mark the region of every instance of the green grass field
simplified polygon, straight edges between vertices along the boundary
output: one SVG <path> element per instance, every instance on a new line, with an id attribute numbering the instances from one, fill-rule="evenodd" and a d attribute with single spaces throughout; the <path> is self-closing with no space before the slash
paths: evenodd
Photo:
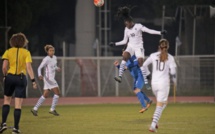
<path id="1" fill-rule="evenodd" d="M 97 105 L 76 105 L 58 106 L 57 110 L 61 115 L 58 117 L 48 114 L 49 107 L 45 106 L 40 108 L 38 117 L 33 116 L 30 111 L 31 107 L 24 107 L 22 111 L 22 117 L 20 125 L 20 129 L 23 134 L 149 134 L 148 128 L 151 123 L 151 119 L 155 108 L 155 104 L 152 105 L 149 110 L 142 114 L 138 113 L 140 109 L 140 105 L 136 104 L 99 104 Z M 187 104 L 169 104 L 165 110 L 160 120 L 159 125 L 158 133 L 163 134 L 215 134 L 215 104 Z M 13 125 L 13 111 L 11 111 L 7 123 L 8 127 Z M 12 132 L 10 128 L 3 133 L 8 134 Z"/>

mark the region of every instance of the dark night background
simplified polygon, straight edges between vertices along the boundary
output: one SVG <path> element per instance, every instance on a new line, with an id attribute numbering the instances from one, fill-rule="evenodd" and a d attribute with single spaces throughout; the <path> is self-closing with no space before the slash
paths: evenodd
<path id="1" fill-rule="evenodd" d="M 11 27 L 8 38 L 14 33 L 21 32 L 25 33 L 28 38 L 30 42 L 29 49 L 34 56 L 41 56 L 45 55 L 43 48 L 44 44 L 50 43 L 51 44 L 55 43 L 56 51 L 56 55 L 62 55 L 61 47 L 57 48 L 63 40 L 70 44 L 76 44 L 75 25 L 75 8 L 78 0 L 7 0 L 8 16 L 8 23 L 7 25 Z M 118 7 L 128 5 L 136 7 L 132 10 L 131 15 L 135 18 L 142 18 L 145 20 L 152 20 L 156 18 L 161 18 L 162 14 L 162 5 L 167 5 L 167 15 L 174 16 L 176 7 L 186 5 L 215 5 L 215 0 L 147 0 L 112 0 L 111 3 L 112 22 L 111 33 L 111 41 L 118 41 L 122 40 L 123 36 L 124 28 L 123 22 L 117 20 L 115 16 Z M 214 36 L 213 35 L 215 32 L 213 28 L 215 23 L 214 19 L 209 19 L 208 24 L 202 23 L 205 21 L 200 22 L 197 27 L 204 27 L 197 30 L 197 34 L 202 32 L 200 30 L 209 30 L 208 35 L 203 34 L 198 36 L 199 37 L 205 36 L 203 40 L 199 41 L 202 43 L 197 43 L 196 54 L 214 54 L 214 45 L 212 40 Z M 160 38 L 160 36 L 151 35 L 143 33 L 144 38 L 146 53 L 147 56 L 152 52 L 156 51 L 157 47 L 157 42 Z M 169 39 L 171 44 L 175 44 L 175 38 L 178 33 L 178 22 L 174 22 L 169 25 L 165 26 L 165 28 L 168 32 L 166 38 Z M 5 25 L 5 0 L 0 0 L 0 27 L 4 27 Z M 5 49 L 4 34 L 5 28 L 0 28 L 0 53 L 2 55 Z M 161 30 L 161 26 L 154 25 L 151 21 L 147 21 L 144 25 L 152 29 Z M 175 51 L 175 47 L 174 45 L 170 47 L 170 53 L 174 55 Z M 121 51 L 114 51 L 113 54 L 118 56 L 121 55 Z M 190 52 L 184 53 L 182 49 L 180 54 L 190 54 Z M 190 47 L 183 44 L 183 49 Z M 201 45 L 206 46 L 201 48 Z M 197 42 L 199 42 L 197 38 Z"/>

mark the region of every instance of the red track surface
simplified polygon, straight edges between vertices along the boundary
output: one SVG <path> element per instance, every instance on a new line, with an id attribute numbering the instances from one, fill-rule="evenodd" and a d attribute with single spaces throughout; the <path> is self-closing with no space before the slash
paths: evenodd
<path id="1" fill-rule="evenodd" d="M 63 97 L 62 99 L 61 97 L 58 104 L 61 105 L 79 104 L 132 104 L 139 103 L 137 98 L 135 97 Z M 176 102 L 179 103 L 214 103 L 214 97 L 210 96 L 210 97 L 202 97 L 194 96 L 196 97 L 191 96 L 193 97 L 176 97 Z M 27 106 L 31 106 L 35 105 L 35 104 L 39 98 L 28 98 L 24 100 L 23 105 Z M 48 98 L 44 103 L 44 105 L 51 105 L 52 98 Z M 174 98 L 173 97 L 169 97 L 169 103 L 173 103 L 174 102 Z M 154 103 L 155 101 L 155 97 L 151 97 L 149 98 L 153 100 Z M 3 104 L 3 99 L 0 99 L 0 104 Z M 14 104 L 12 101 L 12 105 Z"/>

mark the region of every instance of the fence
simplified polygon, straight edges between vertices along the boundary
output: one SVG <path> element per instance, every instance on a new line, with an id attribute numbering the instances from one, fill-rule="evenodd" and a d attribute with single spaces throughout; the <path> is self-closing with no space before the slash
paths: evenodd
<path id="1" fill-rule="evenodd" d="M 113 61 L 122 59 L 119 57 L 72 57 L 58 57 L 58 64 L 62 69 L 61 73 L 56 73 L 56 80 L 57 80 L 62 92 L 62 95 L 66 97 L 79 96 L 129 96 L 133 95 L 132 89 L 132 85 L 133 81 L 128 71 L 126 71 L 123 77 L 122 83 L 118 83 L 112 78 L 118 73 L 118 69 L 114 68 Z M 176 96 L 215 96 L 215 55 L 207 56 L 179 56 L 175 58 L 178 65 Z M 31 86 L 27 87 L 27 97 L 37 97 L 42 94 L 43 86 L 43 82 L 38 80 L 36 76 L 36 80 L 38 83 L 38 90 L 33 90 Z M 37 68 L 42 61 L 42 57 L 33 57 L 33 69 L 37 77 Z M 4 84 L 0 83 L 0 95 L 2 98 L 3 85 Z M 145 88 L 143 89 L 148 95 L 152 95 L 152 91 L 148 91 L 147 92 Z M 170 97 L 173 95 L 173 85 L 171 85 Z M 28 85 L 32 85 L 29 80 Z"/>

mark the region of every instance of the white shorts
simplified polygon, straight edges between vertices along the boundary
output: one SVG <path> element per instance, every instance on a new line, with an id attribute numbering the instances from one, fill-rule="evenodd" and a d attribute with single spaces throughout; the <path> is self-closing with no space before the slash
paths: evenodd
<path id="1" fill-rule="evenodd" d="M 169 94 L 170 86 L 171 85 L 163 84 L 152 84 L 152 90 L 154 95 L 155 95 L 157 102 L 163 102 L 163 103 L 167 102 Z"/>
<path id="2" fill-rule="evenodd" d="M 134 48 L 128 45 L 125 51 L 130 53 L 131 56 L 135 55 L 137 58 L 144 58 L 145 56 L 143 47 L 140 47 Z"/>
<path id="3" fill-rule="evenodd" d="M 44 80 L 44 90 L 48 90 L 49 89 L 50 90 L 54 88 L 59 87 L 55 79 L 53 78 L 49 79 L 51 78 L 47 79 L 49 78 L 44 78 L 43 82 Z"/>

